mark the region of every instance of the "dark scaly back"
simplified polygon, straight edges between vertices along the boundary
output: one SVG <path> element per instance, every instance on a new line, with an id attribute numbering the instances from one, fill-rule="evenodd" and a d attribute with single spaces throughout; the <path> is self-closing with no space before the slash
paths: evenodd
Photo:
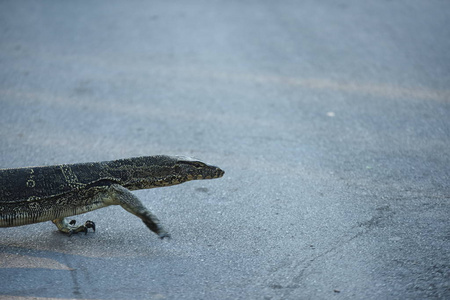
<path id="1" fill-rule="evenodd" d="M 0 201 L 5 202 L 14 202 L 33 198 L 42 198 L 65 193 L 82 188 L 91 183 L 99 180 L 101 171 L 99 163 L 86 163 L 82 164 L 62 165 L 36 167 L 32 167 L 12 169 L 0 169 Z"/>
<path id="2" fill-rule="evenodd" d="M 150 166 L 154 166 L 154 171 L 158 171 L 157 164 L 166 164 L 168 158 L 164 159 L 164 156 L 156 156 L 152 157 L 140 157 L 110 161 L 59 165 L 8 169 L 0 169 L 0 202 L 13 202 L 35 198 L 42 198 L 70 192 L 91 185 L 102 184 L 102 182 L 116 182 L 120 184 L 131 181 L 137 176 Z"/>
<path id="3" fill-rule="evenodd" d="M 160 162 L 156 157 L 139 157 L 135 158 L 123 159 L 112 161 L 96 162 L 47 166 L 19 168 L 13 169 L 0 169 L 0 201 L 5 202 L 13 202 L 35 198 L 42 198 L 67 193 L 79 189 L 85 188 L 91 185 L 98 185 L 112 182 L 122 184 L 131 180 L 142 168 Z"/>

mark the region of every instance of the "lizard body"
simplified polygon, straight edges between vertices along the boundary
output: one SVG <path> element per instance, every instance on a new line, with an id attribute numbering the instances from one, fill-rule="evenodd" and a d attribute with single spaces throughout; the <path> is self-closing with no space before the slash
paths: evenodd
<path id="1" fill-rule="evenodd" d="M 87 221 L 84 225 L 76 226 L 74 221 L 68 221 L 66 217 L 84 213 L 111 205 L 120 205 L 129 212 L 141 218 L 146 225 L 161 238 L 170 236 L 163 228 L 159 221 L 141 202 L 135 195 L 129 191 L 175 185 L 188 181 L 200 179 L 210 179 L 222 177 L 224 173 L 221 169 L 190 158 L 160 155 L 131 158 L 111 161 L 22 168 L 10 169 L 0 169 L 0 227 L 8 227 L 24 225 L 47 221 L 53 221 L 60 231 L 69 234 L 81 232 L 86 232 L 89 227 L 95 231 L 95 224 L 91 221 Z"/>

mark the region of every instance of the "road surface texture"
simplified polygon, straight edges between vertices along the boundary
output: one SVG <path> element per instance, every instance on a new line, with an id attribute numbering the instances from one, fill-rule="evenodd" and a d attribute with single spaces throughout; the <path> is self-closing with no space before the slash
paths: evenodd
<path id="1" fill-rule="evenodd" d="M 219 180 L 192 182 L 173 187 L 133 192 L 157 215 L 172 234 L 172 241 L 160 241 L 140 220 L 119 207 L 111 207 L 75 217 L 80 222 L 90 219 L 97 223 L 97 232 L 69 237 L 59 233 L 51 222 L 0 230 L 0 299 L 411 299 L 450 299 L 450 2 L 437 0 L 367 1 L 21 1 L 0 1 L 0 168 L 97 161 L 156 154 L 189 155 L 219 166 L 227 173 Z"/>

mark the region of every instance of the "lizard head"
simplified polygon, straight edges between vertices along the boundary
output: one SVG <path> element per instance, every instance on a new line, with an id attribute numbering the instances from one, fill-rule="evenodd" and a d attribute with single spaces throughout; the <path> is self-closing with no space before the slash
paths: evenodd
<path id="1" fill-rule="evenodd" d="M 213 179 L 222 177 L 224 175 L 224 171 L 218 167 L 206 164 L 206 163 L 187 157 L 172 157 L 175 161 L 173 167 L 174 173 L 178 174 L 184 181 L 203 179 Z"/>
<path id="2" fill-rule="evenodd" d="M 160 156 L 156 156 L 142 157 L 133 159 L 133 167 L 132 176 L 129 176 L 124 185 L 131 190 L 176 185 L 190 180 L 211 179 L 219 178 L 224 175 L 224 171 L 219 168 L 188 157 L 174 156 L 168 156 L 162 155 Z"/>

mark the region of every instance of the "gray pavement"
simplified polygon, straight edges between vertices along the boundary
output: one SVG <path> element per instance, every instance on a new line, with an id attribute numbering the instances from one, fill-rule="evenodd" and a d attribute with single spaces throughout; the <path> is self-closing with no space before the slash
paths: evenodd
<path id="1" fill-rule="evenodd" d="M 116 206 L 77 216 L 77 220 L 93 219 L 97 225 L 97 233 L 65 237 L 49 222 L 0 230 L 0 299 L 437 299 L 450 299 L 450 1 L 349 1 L 0 1 L 0 168 L 95 161 L 155 154 L 188 155 L 215 164 L 227 171 L 221 180 L 192 182 L 173 187 L 135 192 L 171 232 L 173 240 L 161 241 L 135 217 Z"/>

